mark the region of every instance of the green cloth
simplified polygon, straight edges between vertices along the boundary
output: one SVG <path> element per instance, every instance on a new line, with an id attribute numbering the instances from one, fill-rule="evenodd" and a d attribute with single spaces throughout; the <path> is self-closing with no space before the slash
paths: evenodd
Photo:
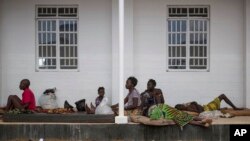
<path id="1" fill-rule="evenodd" d="M 150 119 L 155 120 L 163 118 L 163 119 L 167 119 L 172 120 L 182 127 L 189 123 L 189 122 L 193 120 L 193 116 L 192 116 L 185 112 L 183 112 L 172 107 L 168 105 L 164 104 L 159 104 L 150 107 L 148 112 L 149 114 Z"/>

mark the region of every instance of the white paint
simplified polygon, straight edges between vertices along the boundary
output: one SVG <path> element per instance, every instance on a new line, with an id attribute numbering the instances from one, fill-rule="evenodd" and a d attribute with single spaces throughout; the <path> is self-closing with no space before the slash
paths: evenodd
<path id="1" fill-rule="evenodd" d="M 246 107 L 250 108 L 250 39 L 249 41 L 250 35 L 250 2 L 249 0 L 245 0 L 244 4 L 245 8 L 245 31 L 244 29 L 245 33 L 245 77 L 244 75 L 245 81 L 245 93 Z"/>
<path id="2" fill-rule="evenodd" d="M 154 78 L 157 82 L 157 86 L 163 90 L 166 102 L 171 105 L 194 100 L 204 104 L 208 102 L 221 93 L 225 93 L 237 106 L 243 106 L 244 100 L 250 109 L 250 100 L 249 88 L 250 77 L 248 74 L 250 67 L 250 63 L 249 59 L 250 53 L 250 41 L 246 40 L 246 59 L 244 64 L 244 30 L 243 23 L 244 19 L 243 14 L 243 0 L 177 0 L 125 0 L 125 38 L 124 83 L 128 76 L 133 75 L 138 78 L 139 82 L 137 88 L 141 92 L 146 89 L 146 84 L 149 78 Z M 31 87 L 38 98 L 47 87 L 58 87 L 59 106 L 67 99 L 71 104 L 82 98 L 86 98 L 88 103 L 93 102 L 97 94 L 97 88 L 103 85 L 106 89 L 106 96 L 112 99 L 112 103 L 118 102 L 119 85 L 118 37 L 118 0 L 52 0 L 28 0 L 22 1 L 16 0 L 0 1 L 1 6 L 0 13 L 0 80 L 1 105 L 4 105 L 9 94 L 17 94 L 21 97 L 21 91 L 18 90 L 19 81 L 23 78 L 29 78 L 31 81 Z M 80 72 L 35 72 L 35 5 L 38 4 L 79 4 L 79 62 Z M 210 27 L 210 72 L 166 72 L 166 5 L 209 5 L 211 10 Z M 246 0 L 247 13 L 246 17 L 246 39 L 249 38 L 250 29 L 249 8 L 249 1 Z M 244 97 L 244 81 L 243 77 L 246 77 L 246 95 Z M 245 63 L 246 67 L 245 76 L 243 75 Z"/>
<path id="3" fill-rule="evenodd" d="M 1 2 L 1 24 L 1 53 L 0 51 L 2 72 L 1 79 L 2 87 L 1 92 L 1 106 L 5 105 L 9 94 L 16 94 L 21 97 L 21 92 L 18 87 L 20 80 L 24 78 L 29 78 L 31 81 L 31 88 L 34 92 L 37 100 L 45 89 L 56 87 L 59 106 L 63 106 L 64 100 L 68 100 L 70 104 L 74 105 L 74 102 L 85 97 L 88 103 L 93 102 L 97 96 L 97 90 L 99 86 L 104 86 L 106 89 L 106 96 L 111 100 L 111 72 L 112 68 L 111 47 L 111 35 L 112 5 L 111 0 L 63 0 L 22 0 L 6 0 Z M 79 7 L 79 64 L 79 72 L 35 72 L 35 4 L 57 4 L 61 5 L 66 4 L 77 4 Z"/>
<path id="4" fill-rule="evenodd" d="M 134 51 L 133 44 L 133 0 L 125 0 L 125 9 L 124 14 L 125 18 L 124 25 L 125 30 L 124 31 L 125 35 L 124 36 L 124 56 L 125 60 L 124 61 L 124 83 L 128 77 L 134 75 L 133 68 L 134 60 L 133 49 Z M 112 0 L 112 103 L 114 104 L 119 102 L 119 95 L 118 97 L 119 91 L 119 80 L 119 49 L 119 45 L 118 40 L 119 42 L 118 29 L 119 26 L 118 21 L 118 0 Z M 125 85 L 123 90 L 125 94 L 124 98 L 128 92 L 125 88 Z"/>
<path id="5" fill-rule="evenodd" d="M 3 2 L 4 1 L 0 1 L 0 99 L 2 99 L 2 93 L 1 95 L 2 85 L 2 80 L 1 82 L 2 78 L 2 68 L 3 70 L 2 61 L 2 54 L 1 56 L 2 48 L 2 22 L 3 18 L 2 15 L 3 11 L 2 13 L 3 6 L 2 8 Z M 0 100 L 0 104 L 1 106 L 1 102 Z"/>
<path id="6" fill-rule="evenodd" d="M 177 0 L 134 0 L 134 72 L 139 81 L 138 88 L 141 91 L 145 90 L 148 79 L 152 78 L 157 81 L 157 87 L 161 88 L 164 94 L 165 102 L 173 106 L 176 104 L 195 100 L 202 104 L 205 104 L 212 100 L 220 94 L 224 93 L 238 106 L 243 106 L 244 97 L 243 90 L 243 38 L 243 1 L 235 0 L 218 0 L 214 1 L 210 0 Z M 210 5 L 210 23 L 210 72 L 166 72 L 167 49 L 166 22 L 167 12 L 166 5 Z M 223 103 L 223 106 L 228 106 Z"/>
<path id="7" fill-rule="evenodd" d="M 119 116 L 124 116 L 124 99 L 123 101 L 124 93 L 124 75 L 124 0 L 119 0 Z"/>

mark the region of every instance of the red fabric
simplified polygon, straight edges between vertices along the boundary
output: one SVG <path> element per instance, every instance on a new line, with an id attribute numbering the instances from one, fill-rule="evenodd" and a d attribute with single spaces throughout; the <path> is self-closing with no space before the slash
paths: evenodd
<path id="1" fill-rule="evenodd" d="M 22 96 L 22 104 L 30 103 L 29 104 L 28 109 L 31 110 L 35 110 L 36 106 L 35 97 L 32 91 L 28 88 L 26 88 L 23 93 Z"/>

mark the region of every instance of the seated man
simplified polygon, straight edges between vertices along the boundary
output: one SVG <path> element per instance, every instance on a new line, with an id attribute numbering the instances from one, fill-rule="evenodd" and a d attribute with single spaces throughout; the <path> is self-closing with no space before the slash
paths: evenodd
<path id="1" fill-rule="evenodd" d="M 202 105 L 200 105 L 196 102 L 194 101 L 189 103 L 183 104 L 178 104 L 174 107 L 177 108 L 175 109 L 188 111 L 200 113 L 204 111 L 208 111 L 219 110 L 220 108 L 221 101 L 223 100 L 235 110 L 241 110 L 241 108 L 236 107 L 226 96 L 225 94 L 221 94 L 220 96 L 216 98 L 212 101 L 206 105 L 200 106 Z"/>
<path id="2" fill-rule="evenodd" d="M 161 89 L 159 89 L 155 88 L 156 84 L 156 81 L 152 79 L 150 79 L 147 84 L 147 88 L 141 95 L 141 99 L 142 103 L 141 106 L 142 110 L 142 114 L 145 116 L 147 116 L 148 110 L 150 106 L 157 104 L 162 104 L 164 103 L 164 99 Z"/>
<path id="3" fill-rule="evenodd" d="M 35 110 L 36 106 L 35 96 L 34 96 L 33 92 L 29 89 L 30 83 L 31 82 L 27 79 L 23 79 L 20 83 L 19 87 L 22 91 L 23 89 L 22 98 L 21 100 L 17 95 L 10 95 L 8 98 L 7 104 L 5 108 L 6 112 L 7 111 L 17 108 L 21 110 L 23 109 L 34 110 Z"/>

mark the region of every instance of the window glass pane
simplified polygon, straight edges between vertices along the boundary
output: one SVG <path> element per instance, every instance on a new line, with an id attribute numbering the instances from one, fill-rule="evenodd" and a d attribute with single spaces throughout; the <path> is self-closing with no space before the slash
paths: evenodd
<path id="1" fill-rule="evenodd" d="M 56 57 L 56 46 L 52 46 L 52 57 Z"/>
<path id="2" fill-rule="evenodd" d="M 75 40 L 75 44 L 77 44 L 77 37 L 78 37 L 76 33 L 75 34 L 74 38 Z"/>
<path id="3" fill-rule="evenodd" d="M 168 37 L 168 43 L 171 44 L 171 34 L 168 34 L 169 39 Z"/>
<path id="4" fill-rule="evenodd" d="M 74 54 L 74 47 L 70 47 L 70 57 L 75 57 Z"/>
<path id="5" fill-rule="evenodd" d="M 65 44 L 69 44 L 69 34 L 67 32 L 65 35 Z"/>
<path id="6" fill-rule="evenodd" d="M 186 47 L 184 45 L 181 50 L 182 55 L 180 56 L 185 57 L 186 57 Z"/>
<path id="7" fill-rule="evenodd" d="M 182 34 L 181 35 L 181 44 L 186 44 L 186 34 L 184 33 Z"/>
<path id="8" fill-rule="evenodd" d="M 39 46 L 39 57 L 43 57 L 42 54 L 42 46 Z"/>
<path id="9" fill-rule="evenodd" d="M 51 38 L 52 40 L 51 35 L 50 33 L 47 33 L 47 44 L 51 44 Z"/>
<path id="10" fill-rule="evenodd" d="M 194 55 L 194 47 L 192 45 L 190 48 L 190 56 L 193 57 Z"/>
<path id="11" fill-rule="evenodd" d="M 51 21 L 47 21 L 47 31 L 51 31 Z"/>
<path id="12" fill-rule="evenodd" d="M 194 44 L 194 34 L 192 32 L 190 35 L 190 44 Z"/>
<path id="13" fill-rule="evenodd" d="M 64 42 L 65 38 L 64 40 L 64 34 L 62 32 L 60 35 L 60 44 L 65 44 L 65 40 Z"/>
<path id="14" fill-rule="evenodd" d="M 56 31 L 56 21 L 52 21 L 52 31 Z"/>
<path id="15" fill-rule="evenodd" d="M 172 34 L 172 44 L 176 44 L 176 34 Z"/>
<path id="16" fill-rule="evenodd" d="M 190 20 L 190 31 L 194 31 L 194 21 L 192 20 Z"/>
<path id="17" fill-rule="evenodd" d="M 180 44 L 181 42 L 181 38 L 179 37 L 181 37 L 179 33 L 177 35 L 177 44 Z"/>
<path id="18" fill-rule="evenodd" d="M 42 40 L 43 38 L 42 44 L 46 44 L 46 33 L 41 34 L 43 35 Z"/>
<path id="19" fill-rule="evenodd" d="M 171 52 L 171 46 L 169 46 L 169 51 L 168 49 L 169 57 L 172 57 Z"/>
<path id="20" fill-rule="evenodd" d="M 180 57 L 180 47 L 177 47 L 177 57 Z"/>
<path id="21" fill-rule="evenodd" d="M 181 21 L 178 20 L 177 23 L 177 32 L 180 32 L 181 30 Z"/>
<path id="22" fill-rule="evenodd" d="M 52 50 L 50 46 L 48 46 L 47 50 L 48 48 L 48 57 L 51 57 L 52 55 L 52 51 L 50 50 Z"/>
<path id="23" fill-rule="evenodd" d="M 50 43 L 55 44 L 56 44 L 56 33 L 52 33 L 52 42 Z"/>
<path id="24" fill-rule="evenodd" d="M 59 30 L 61 31 L 65 31 L 65 26 L 64 21 L 60 21 L 59 24 L 60 25 Z"/>
<path id="25" fill-rule="evenodd" d="M 171 28 L 171 21 L 168 21 L 168 31 L 171 32 L 172 31 Z"/>
<path id="26" fill-rule="evenodd" d="M 60 57 L 65 57 L 65 47 L 60 47 Z"/>
<path id="27" fill-rule="evenodd" d="M 181 30 L 182 32 L 186 32 L 186 21 L 182 21 L 181 25 L 182 29 Z"/>
<path id="28" fill-rule="evenodd" d="M 171 28 L 172 26 L 172 32 L 176 32 L 176 26 L 177 28 L 176 23 L 176 21 L 172 21 Z"/>
<path id="29" fill-rule="evenodd" d="M 66 50 L 66 57 L 69 57 L 69 47 L 67 45 Z"/>
<path id="30" fill-rule="evenodd" d="M 42 25 L 41 21 L 38 21 L 38 31 L 41 31 Z"/>
<path id="31" fill-rule="evenodd" d="M 75 57 L 78 57 L 78 47 L 76 45 L 75 50 Z"/>

